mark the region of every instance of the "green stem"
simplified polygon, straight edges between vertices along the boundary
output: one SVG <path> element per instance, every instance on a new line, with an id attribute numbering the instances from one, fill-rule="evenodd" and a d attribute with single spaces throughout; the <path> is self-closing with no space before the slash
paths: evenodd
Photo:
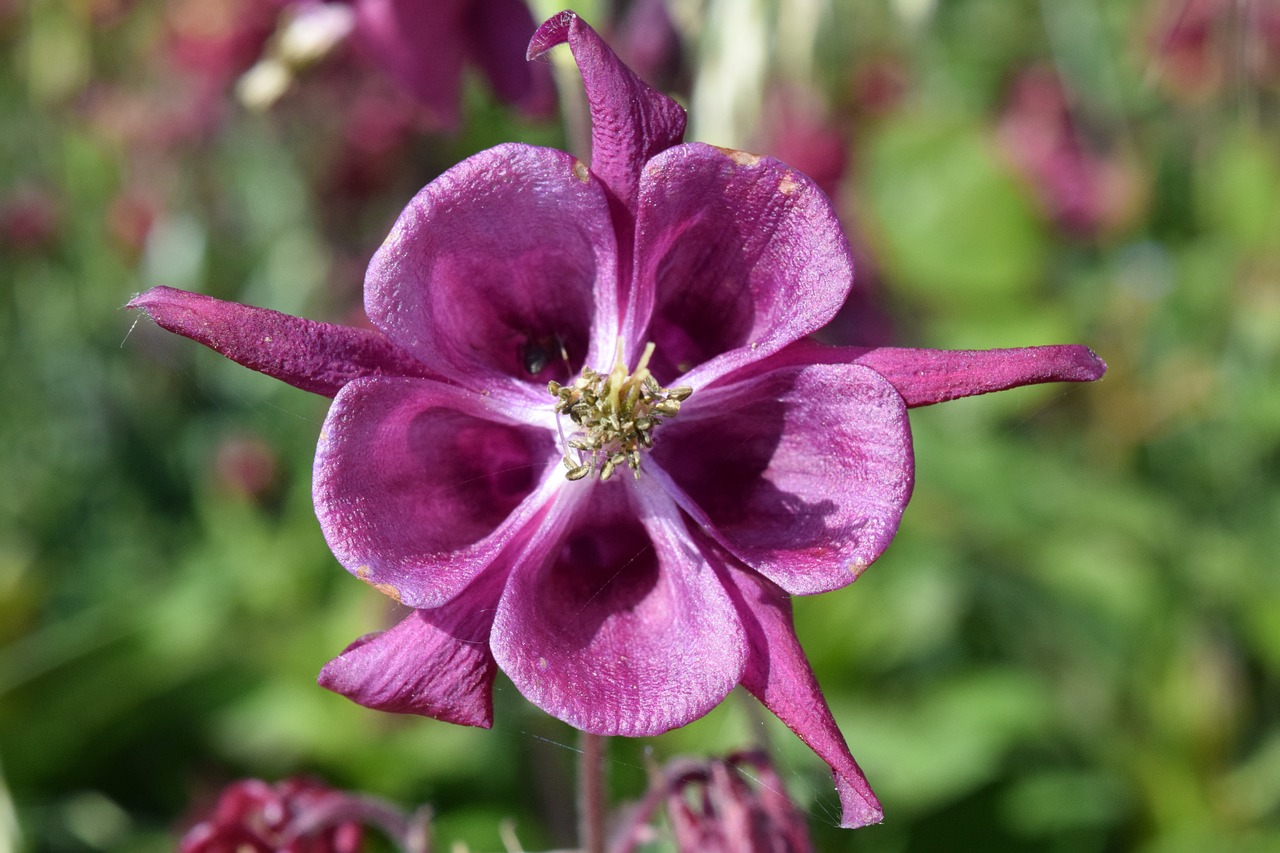
<path id="1" fill-rule="evenodd" d="M 579 843 L 583 853 L 605 853 L 605 817 L 606 803 L 605 756 L 607 741 L 605 737 L 583 732 L 580 739 L 578 808 L 579 826 Z"/>

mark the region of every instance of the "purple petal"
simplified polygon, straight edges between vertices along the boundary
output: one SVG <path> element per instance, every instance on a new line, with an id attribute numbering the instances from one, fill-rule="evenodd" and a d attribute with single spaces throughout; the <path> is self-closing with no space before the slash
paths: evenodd
<path id="1" fill-rule="evenodd" d="M 335 399 L 321 433 L 315 461 L 313 491 L 317 516 L 332 552 L 350 572 L 411 607 L 438 607 L 455 596 L 496 559 L 504 547 L 527 525 L 548 497 L 534 491 L 542 478 L 558 489 L 558 478 L 544 477 L 545 468 L 557 458 L 553 433 L 539 428 L 505 424 L 482 396 L 422 379 L 361 379 L 346 386 Z"/>
<path id="2" fill-rule="evenodd" d="M 887 347 L 870 348 L 826 346 L 813 341 L 801 341 L 765 363 L 751 368 L 751 372 L 761 372 L 784 365 L 856 363 L 873 369 L 894 385 L 910 408 L 1034 384 L 1053 382 L 1085 382 L 1100 379 L 1108 369 L 1106 363 L 1087 347 L 1079 345 L 1061 345 L 989 350 L 939 350 Z"/>
<path id="3" fill-rule="evenodd" d="M 381 67 L 400 85 L 431 110 L 434 117 L 445 126 L 455 126 L 458 120 L 461 76 L 465 45 L 462 26 L 462 16 L 467 0 L 355 0 L 356 24 L 354 39 L 371 63 Z"/>
<path id="4" fill-rule="evenodd" d="M 790 602 L 785 594 L 767 581 L 750 572 L 735 569 L 728 572 L 728 578 L 742 597 L 737 599 L 747 630 L 751 652 L 742 684 L 785 724 L 831 768 L 842 807 L 841 827 L 854 828 L 880 822 L 884 818 L 882 808 L 861 770 L 853 758 L 824 698 L 794 631 Z"/>
<path id="5" fill-rule="evenodd" d="M 548 116 L 555 107 L 554 84 L 548 66 L 529 64 L 521 55 L 537 25 L 524 0 L 476 0 L 467 11 L 466 27 L 470 35 L 470 57 L 484 72 L 499 99 L 519 107 L 528 115 L 539 117 Z"/>
<path id="6" fill-rule="evenodd" d="M 136 295 L 126 307 L 144 311 L 161 327 L 197 341 L 240 364 L 307 391 L 331 397 L 353 379 L 374 375 L 431 376 L 427 368 L 377 331 L 317 322 L 163 286 Z"/>
<path id="7" fill-rule="evenodd" d="M 736 556 L 792 594 L 820 593 L 848 585 L 883 552 L 894 536 L 913 486 L 913 458 L 906 409 L 893 387 L 872 370 L 855 365 L 816 365 L 776 370 L 723 388 L 715 387 L 694 393 L 675 420 L 662 425 L 655 436 L 654 459 L 696 506 L 689 509 Z"/>
<path id="8" fill-rule="evenodd" d="M 611 347 L 617 324 L 616 244 L 604 189 L 583 165 L 564 152 L 507 143 L 469 158 L 441 175 L 412 200 L 369 265 L 364 302 L 370 318 L 387 336 L 444 376 L 482 391 L 509 388 L 544 399 L 547 379 L 568 380 L 590 357 L 594 363 L 613 358 L 613 351 L 593 359 L 588 345 Z"/>
<path id="9" fill-rule="evenodd" d="M 536 59 L 555 46 L 567 42 L 581 71 L 590 107 L 592 122 L 592 171 L 599 176 L 626 208 L 634 215 L 641 169 L 644 163 L 658 153 L 681 142 L 687 118 L 684 108 L 642 81 L 620 60 L 598 34 L 572 11 L 564 11 L 548 20 L 538 29 L 528 47 L 527 59 Z"/>
<path id="10" fill-rule="evenodd" d="M 674 506 L 661 494 L 642 488 L 642 483 L 580 481 L 565 489 L 575 499 L 552 510 L 558 531 L 518 561 L 501 600 L 491 643 L 498 664 L 526 698 L 547 712 L 581 730 L 601 734 L 649 737 L 685 724 L 707 713 L 739 682 L 746 653 L 742 627 L 725 590 L 690 539 Z M 640 502 L 643 525 L 627 495 Z"/>
<path id="11" fill-rule="evenodd" d="M 896 348 L 889 347 L 873 349 L 857 357 L 855 362 L 872 368 L 891 382 L 903 397 L 909 407 L 924 406 L 953 399 L 1047 382 L 1082 382 L 1098 380 L 1106 373 L 1107 365 L 1087 347 L 1076 345 L 1060 345 L 978 351 L 954 351 Z"/>
<path id="12" fill-rule="evenodd" d="M 835 315 L 851 287 L 853 271 L 849 246 L 831 204 L 811 180 L 778 161 L 700 144 L 686 144 L 662 153 L 645 165 L 636 230 L 636 325 L 653 309 L 648 335 L 657 345 L 653 365 L 659 380 L 670 380 L 717 356 L 716 360 L 681 382 L 696 387 L 740 365 L 762 357 L 817 330 Z"/>
<path id="13" fill-rule="evenodd" d="M 492 723 L 492 689 L 497 667 L 489 650 L 488 639 L 500 585 L 494 581 L 471 587 L 441 609 L 415 610 L 392 629 L 358 639 L 322 669 L 318 681 L 321 686 L 344 695 L 362 706 L 389 712 L 418 714 L 451 723 L 489 728 Z"/>

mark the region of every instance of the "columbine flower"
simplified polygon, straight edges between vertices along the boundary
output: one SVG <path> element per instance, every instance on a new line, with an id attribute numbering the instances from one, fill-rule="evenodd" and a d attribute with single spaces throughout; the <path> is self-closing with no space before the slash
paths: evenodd
<path id="1" fill-rule="evenodd" d="M 813 853 L 804 815 L 795 803 L 791 801 L 767 754 L 756 749 L 704 760 L 674 759 L 657 775 L 645 799 L 629 810 L 610 849 L 619 853 L 632 853 L 657 836 L 651 821 L 663 804 L 679 853 Z"/>
<path id="2" fill-rule="evenodd" d="M 498 98 L 532 115 L 547 115 L 555 107 L 551 76 L 547 69 L 520 64 L 519 51 L 537 23 L 523 0 L 349 0 L 356 12 L 356 43 L 370 57 L 449 126 L 457 121 L 464 64 L 479 67 Z"/>
<path id="3" fill-rule="evenodd" d="M 375 827 L 407 852 L 428 850 L 430 810 L 425 807 L 408 816 L 390 804 L 374 798 L 335 790 L 318 781 L 299 777 L 272 784 L 256 779 L 239 780 L 224 788 L 211 812 L 185 833 L 179 846 L 180 853 L 356 853 L 363 849 L 364 827 Z"/>
<path id="4" fill-rule="evenodd" d="M 809 179 L 775 160 L 681 141 L 686 119 L 682 108 L 636 79 L 587 24 L 566 11 L 540 27 L 529 49 L 531 58 L 567 41 L 582 71 L 594 120 L 591 168 L 560 151 L 510 143 L 482 152 L 446 172 L 411 201 L 367 271 L 365 306 L 376 331 L 328 325 L 162 287 L 132 301 L 161 324 L 262 372 L 335 399 L 320 435 L 313 489 L 318 518 L 334 555 L 353 574 L 417 610 L 396 627 L 358 641 L 324 668 L 320 683 L 366 706 L 485 727 L 491 723 L 493 681 L 499 667 L 532 703 L 585 732 L 652 736 L 699 718 L 742 683 L 832 767 L 847 827 L 880 821 L 881 810 L 834 722 L 794 633 L 788 596 L 829 591 L 850 584 L 890 543 L 914 482 L 907 408 L 1035 382 L 1096 380 L 1106 367 L 1086 348 L 1071 346 L 980 352 L 825 347 L 805 340 L 838 310 L 851 283 L 850 251 L 828 201 Z"/>
<path id="5" fill-rule="evenodd" d="M 1228 85 L 1232 91 L 1240 91 L 1247 83 L 1269 88 L 1280 82 L 1280 5 L 1270 0 L 1151 0 L 1144 13 L 1148 28 L 1145 35 L 1151 57 L 1151 69 L 1170 95 L 1179 100 L 1198 103 L 1213 97 Z"/>
<path id="6" fill-rule="evenodd" d="M 536 24 L 524 0 L 279 0 L 284 10 L 279 37 L 263 59 L 240 81 L 241 100 L 257 108 L 267 107 L 286 91 L 296 70 L 316 60 L 349 37 L 363 58 L 389 75 L 404 90 L 414 96 L 441 126 L 452 127 L 458 124 L 464 67 L 474 65 L 482 72 L 497 97 L 532 117 L 544 117 L 554 109 L 554 88 L 549 69 L 519 61 L 519 53 Z"/>
<path id="7" fill-rule="evenodd" d="M 1025 70 L 1016 77 L 999 123 L 999 140 L 1004 153 L 1036 195 L 1044 213 L 1067 233 L 1084 237 L 1114 231 L 1131 220 L 1142 195 L 1135 171 L 1118 153 L 1105 153 L 1088 143 L 1070 108 L 1070 93 L 1054 71 L 1039 66 Z"/>

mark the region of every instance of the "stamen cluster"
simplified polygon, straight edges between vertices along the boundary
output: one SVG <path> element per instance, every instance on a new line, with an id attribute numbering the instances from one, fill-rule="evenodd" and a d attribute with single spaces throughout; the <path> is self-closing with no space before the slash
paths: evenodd
<path id="1" fill-rule="evenodd" d="M 578 429 L 565 443 L 569 451 L 563 458 L 567 479 L 576 481 L 597 472 L 602 481 L 609 480 L 618 466 L 626 464 L 639 479 L 640 449 L 653 447 L 653 431 L 662 420 L 679 414 L 681 403 L 691 395 L 692 389 L 683 385 L 668 389 L 660 386 L 646 367 L 656 345 L 648 343 L 634 371 L 629 371 L 623 360 L 620 341 L 614 367 L 605 375 L 586 366 L 573 384 L 564 385 L 552 380 L 548 385 L 549 392 L 556 397 L 555 413 L 568 415 Z"/>

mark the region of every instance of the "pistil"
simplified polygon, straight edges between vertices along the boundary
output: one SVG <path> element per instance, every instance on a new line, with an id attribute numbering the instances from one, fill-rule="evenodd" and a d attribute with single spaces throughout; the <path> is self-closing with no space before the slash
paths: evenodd
<path id="1" fill-rule="evenodd" d="M 567 451 L 563 459 L 568 480 L 578 480 L 597 473 L 601 481 L 609 480 L 619 466 L 626 465 L 638 480 L 640 471 L 640 451 L 653 446 L 653 434 L 659 423 L 678 414 L 682 402 L 690 396 L 692 389 L 683 385 L 668 389 L 660 386 L 647 367 L 655 348 L 654 342 L 647 343 L 634 369 L 628 369 L 623 357 L 623 344 L 619 341 L 612 369 L 606 375 L 584 366 L 581 375 L 572 383 L 566 386 L 552 380 L 547 389 L 556 398 L 555 413 L 567 415 L 577 428 L 566 441 Z"/>

